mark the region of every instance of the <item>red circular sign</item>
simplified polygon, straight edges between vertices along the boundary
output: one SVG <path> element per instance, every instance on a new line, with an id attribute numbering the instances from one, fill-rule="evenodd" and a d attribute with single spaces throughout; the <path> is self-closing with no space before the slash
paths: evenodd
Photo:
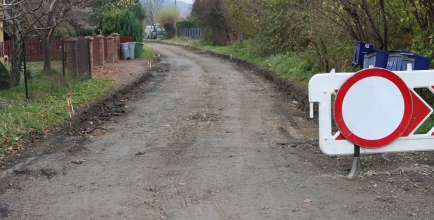
<path id="1" fill-rule="evenodd" d="M 334 105 L 334 115 L 336 123 L 342 135 L 351 142 L 362 147 L 371 148 L 377 148 L 389 144 L 401 136 L 407 128 L 411 120 L 413 109 L 411 93 L 403 80 L 398 76 L 392 72 L 385 69 L 377 68 L 369 68 L 357 72 L 344 83 L 337 93 Z"/>

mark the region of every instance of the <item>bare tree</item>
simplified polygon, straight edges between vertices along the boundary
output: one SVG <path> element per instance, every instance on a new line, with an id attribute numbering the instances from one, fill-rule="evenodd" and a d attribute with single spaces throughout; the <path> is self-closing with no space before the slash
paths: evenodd
<path id="1" fill-rule="evenodd" d="M 204 35 L 204 38 L 208 40 L 212 45 L 225 45 L 231 40 L 232 28 L 232 24 L 231 15 L 226 1 L 222 0 L 195 0 L 193 4 L 192 9 L 191 16 L 201 21 L 202 24 L 207 30 Z"/>
<path id="2" fill-rule="evenodd" d="M 142 4 L 146 13 L 146 14 L 151 21 L 151 25 L 155 24 L 154 23 L 155 16 L 157 12 L 158 11 L 163 7 L 164 1 L 165 0 L 142 0 Z"/>
<path id="3" fill-rule="evenodd" d="M 24 15 L 29 12 L 27 9 L 30 9 L 30 11 L 38 10 L 41 6 L 36 4 L 35 8 L 30 8 L 26 7 L 27 0 L 3 0 L 2 10 L 4 15 L 3 19 L 5 27 L 5 31 L 11 36 L 14 41 L 14 52 L 11 58 L 11 85 L 14 86 L 18 85 L 20 81 L 20 71 L 22 63 L 22 44 L 24 37 L 28 32 L 23 27 L 23 23 L 28 23 L 24 21 Z M 26 8 L 26 10 L 23 9 Z"/>
<path id="4" fill-rule="evenodd" d="M 19 84 L 20 80 L 20 73 L 22 62 L 22 43 L 27 35 L 31 34 L 34 32 L 44 39 L 44 49 L 46 50 L 44 53 L 44 68 L 50 68 L 49 51 L 49 40 L 55 28 L 63 22 L 72 17 L 72 13 L 73 11 L 85 6 L 89 1 L 85 0 L 3 0 L 2 10 L 4 14 L 5 31 L 11 36 L 14 41 L 14 53 L 11 60 L 11 82 L 14 86 Z"/>
<path id="5" fill-rule="evenodd" d="M 50 54 L 50 45 L 49 41 L 55 29 L 61 24 L 69 20 L 82 10 L 86 6 L 87 2 L 86 0 L 47 0 L 42 2 L 42 4 L 38 11 L 37 9 L 31 13 L 26 14 L 26 20 L 35 21 L 32 26 L 25 27 L 29 30 L 28 32 L 29 34 L 34 32 L 42 38 L 43 44 L 44 66 L 44 70 L 51 69 Z M 33 0 L 35 3 L 39 0 Z"/>

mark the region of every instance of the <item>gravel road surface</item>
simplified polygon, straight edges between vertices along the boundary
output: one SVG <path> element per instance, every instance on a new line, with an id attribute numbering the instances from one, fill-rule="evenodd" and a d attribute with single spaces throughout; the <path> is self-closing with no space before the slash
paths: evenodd
<path id="1" fill-rule="evenodd" d="M 350 182 L 345 178 L 351 165 L 351 157 L 332 157 L 321 154 L 317 147 L 318 123 L 308 119 L 308 113 L 302 111 L 274 86 L 255 73 L 226 59 L 216 58 L 204 52 L 185 50 L 179 47 L 153 43 L 149 45 L 163 56 L 149 81 L 140 85 L 137 92 L 122 104 L 125 114 L 111 118 L 97 129 L 80 136 L 70 135 L 54 137 L 39 144 L 45 146 L 44 150 L 32 157 L 20 157 L 16 165 L 0 170 L 0 217 L 7 219 L 177 219 L 181 220 L 226 219 L 396 219 L 433 219 L 432 166 L 419 163 L 414 170 L 414 163 L 405 163 L 400 160 L 415 155 L 407 154 L 364 157 L 365 172 L 356 180 Z"/>

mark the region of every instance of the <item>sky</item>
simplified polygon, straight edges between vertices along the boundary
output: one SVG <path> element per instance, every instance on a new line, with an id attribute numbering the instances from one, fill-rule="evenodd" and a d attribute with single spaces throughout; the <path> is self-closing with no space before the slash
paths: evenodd
<path id="1" fill-rule="evenodd" d="M 176 0 L 179 1 L 183 1 L 188 3 L 191 4 L 193 3 L 193 0 Z"/>

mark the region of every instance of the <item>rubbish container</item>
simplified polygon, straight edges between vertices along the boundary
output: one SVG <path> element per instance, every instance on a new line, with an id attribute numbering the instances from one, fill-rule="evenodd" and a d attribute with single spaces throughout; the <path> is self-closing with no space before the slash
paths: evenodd
<path id="1" fill-rule="evenodd" d="M 430 59 L 419 55 L 410 53 L 411 54 L 403 54 L 402 70 L 404 71 L 407 70 L 407 64 L 411 64 L 412 66 L 412 70 L 428 70 L 429 68 L 430 63 Z"/>
<path id="2" fill-rule="evenodd" d="M 390 51 L 387 63 L 386 69 L 393 71 L 406 71 L 407 69 L 407 64 L 411 64 L 412 71 L 413 70 L 428 70 L 429 68 L 430 61 L 428 58 L 418 55 L 412 53 L 404 50 L 399 50 L 395 51 Z"/>
<path id="3" fill-rule="evenodd" d="M 373 45 L 365 42 L 359 41 L 355 41 L 354 55 L 353 58 L 352 65 L 356 66 L 358 65 L 363 66 L 364 58 L 364 54 L 373 50 Z"/>
<path id="4" fill-rule="evenodd" d="M 143 48 L 143 43 L 137 42 L 135 42 L 135 46 L 134 53 L 135 58 L 142 58 Z"/>
<path id="5" fill-rule="evenodd" d="M 130 59 L 129 49 L 128 48 L 128 43 L 122 43 L 120 44 L 121 46 L 122 56 L 123 60 L 127 60 Z"/>
<path id="6" fill-rule="evenodd" d="M 128 47 L 130 58 L 130 59 L 134 59 L 134 52 L 135 46 L 135 42 L 130 42 L 128 43 Z"/>
<path id="7" fill-rule="evenodd" d="M 386 68 L 388 59 L 388 52 L 377 49 L 375 49 L 371 51 L 364 54 L 364 58 L 363 69 L 371 67 L 375 67 Z"/>

